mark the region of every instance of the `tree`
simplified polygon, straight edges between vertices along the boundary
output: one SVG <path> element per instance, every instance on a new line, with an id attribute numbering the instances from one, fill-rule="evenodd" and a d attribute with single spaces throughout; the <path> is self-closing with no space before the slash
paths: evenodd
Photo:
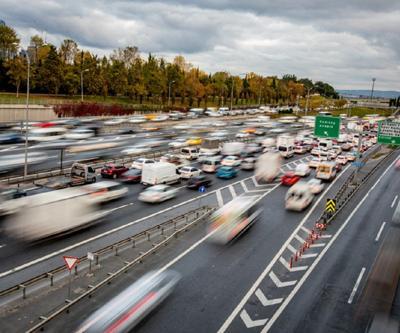
<path id="1" fill-rule="evenodd" d="M 140 56 L 138 47 L 134 46 L 128 46 L 124 48 L 117 48 L 119 49 L 113 51 L 113 53 L 111 56 L 111 60 L 114 60 L 122 62 L 125 66 L 126 68 L 130 68 Z"/>
<path id="2" fill-rule="evenodd" d="M 65 39 L 62 43 L 59 50 L 60 56 L 62 61 L 67 64 L 73 64 L 76 56 L 78 52 L 78 46 L 76 42 L 70 39 Z"/>
<path id="3" fill-rule="evenodd" d="M 285 74 L 284 76 L 283 74 L 282 80 L 285 81 L 289 82 L 290 81 L 297 82 L 297 78 L 296 75 L 292 74 Z"/>
<path id="4" fill-rule="evenodd" d="M 0 59 L 9 59 L 14 56 L 15 56 L 18 50 L 20 41 L 14 29 L 4 24 L 0 24 Z"/>
<path id="5" fill-rule="evenodd" d="M 16 90 L 16 97 L 19 98 L 19 93 L 21 82 L 27 78 L 27 63 L 25 59 L 20 56 L 18 56 L 12 59 L 9 59 L 6 65 L 8 69 L 7 74 L 10 78 L 11 83 L 15 86 Z"/>
<path id="6" fill-rule="evenodd" d="M 38 73 L 37 84 L 43 92 L 46 92 L 54 94 L 58 94 L 62 80 L 63 69 L 61 60 L 54 45 L 49 45 L 49 52 L 47 56 L 43 61 L 42 65 L 38 69 Z"/>

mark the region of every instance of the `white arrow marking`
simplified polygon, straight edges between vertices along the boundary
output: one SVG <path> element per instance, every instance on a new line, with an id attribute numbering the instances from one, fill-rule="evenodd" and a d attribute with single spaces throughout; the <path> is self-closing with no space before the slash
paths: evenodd
<path id="1" fill-rule="evenodd" d="M 298 266 L 290 268 L 289 265 L 289 263 L 282 257 L 280 257 L 279 261 L 291 272 L 307 270 L 308 266 Z"/>
<path id="2" fill-rule="evenodd" d="M 259 300 L 263 306 L 269 306 L 277 304 L 280 304 L 283 300 L 283 298 L 272 299 L 268 299 L 261 290 L 261 289 L 258 288 L 255 293 L 256 296 Z"/>
<path id="3" fill-rule="evenodd" d="M 251 328 L 260 326 L 264 326 L 267 323 L 268 319 L 269 318 L 264 319 L 254 320 L 252 320 L 245 309 L 243 309 L 240 314 L 240 316 L 247 328 Z"/>
<path id="4" fill-rule="evenodd" d="M 278 288 L 286 287 L 294 285 L 297 283 L 297 280 L 283 282 L 279 280 L 279 279 L 272 270 L 269 274 L 269 276 L 271 279 L 275 284 Z"/>

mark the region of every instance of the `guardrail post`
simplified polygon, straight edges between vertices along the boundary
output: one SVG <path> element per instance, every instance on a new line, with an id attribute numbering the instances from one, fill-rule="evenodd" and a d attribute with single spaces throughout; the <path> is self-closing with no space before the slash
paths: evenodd
<path id="1" fill-rule="evenodd" d="M 115 246 L 115 256 L 118 256 L 118 246 Z"/>
<path id="2" fill-rule="evenodd" d="M 75 273 L 74 273 L 77 277 L 78 273 L 78 265 L 75 265 Z"/>
<path id="3" fill-rule="evenodd" d="M 136 247 L 135 240 L 133 237 L 132 242 L 132 248 L 135 248 Z"/>
<path id="4" fill-rule="evenodd" d="M 165 228 L 161 227 L 161 235 L 164 235 L 164 229 Z"/>
<path id="5" fill-rule="evenodd" d="M 54 284 L 54 275 L 51 273 L 47 273 L 47 274 L 50 279 L 50 286 L 53 286 Z"/>
<path id="6" fill-rule="evenodd" d="M 98 265 L 99 265 L 99 255 L 97 254 L 95 254 L 95 264 Z"/>
<path id="7" fill-rule="evenodd" d="M 18 286 L 21 288 L 22 288 L 23 299 L 26 299 L 26 286 L 22 284 Z"/>

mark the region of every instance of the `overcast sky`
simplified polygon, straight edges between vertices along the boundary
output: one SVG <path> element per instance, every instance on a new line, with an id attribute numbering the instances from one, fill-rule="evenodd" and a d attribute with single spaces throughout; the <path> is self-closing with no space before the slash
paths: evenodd
<path id="1" fill-rule="evenodd" d="M 171 60 L 174 55 L 181 54 L 190 62 L 207 71 L 213 72 L 223 70 L 236 74 L 253 71 L 265 75 L 281 75 L 288 73 L 328 82 L 338 89 L 370 89 L 372 77 L 376 77 L 376 90 L 400 90 L 400 0 L 197 0 L 165 0 L 161 1 L 143 0 L 67 0 L 0 0 L 0 18 L 16 29 L 25 47 L 31 35 L 38 34 L 58 46 L 65 37 L 75 40 L 82 48 L 91 50 L 99 55 L 108 54 L 114 49 L 130 45 L 138 46 L 144 57 L 148 51 Z"/>

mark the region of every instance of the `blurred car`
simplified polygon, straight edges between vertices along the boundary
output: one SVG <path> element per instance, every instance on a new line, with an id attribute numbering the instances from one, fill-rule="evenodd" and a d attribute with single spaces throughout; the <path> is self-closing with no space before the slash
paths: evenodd
<path id="1" fill-rule="evenodd" d="M 252 153 L 258 153 L 262 151 L 262 146 L 260 144 L 254 143 L 249 143 L 248 145 L 247 143 L 245 150 L 247 151 L 245 152 Z"/>
<path id="2" fill-rule="evenodd" d="M 168 142 L 168 146 L 175 148 L 179 148 L 184 147 L 188 145 L 187 143 L 187 139 L 181 138 L 179 138 L 169 143 Z"/>
<path id="3" fill-rule="evenodd" d="M 321 159 L 318 157 L 314 157 L 309 161 L 308 166 L 311 168 L 317 168 L 321 162 Z"/>
<path id="4" fill-rule="evenodd" d="M 341 145 L 342 152 L 343 151 L 350 151 L 352 147 L 353 146 L 348 143 L 345 143 Z"/>
<path id="5" fill-rule="evenodd" d="M 310 167 L 306 164 L 299 164 L 298 166 L 297 164 L 295 171 L 294 170 L 295 175 L 302 177 L 308 177 L 311 171 Z"/>
<path id="6" fill-rule="evenodd" d="M 228 156 L 223 159 L 222 158 L 221 165 L 224 166 L 240 166 L 241 162 L 241 159 L 237 156 L 232 155 Z"/>
<path id="7" fill-rule="evenodd" d="M 207 187 L 211 186 L 212 182 L 212 180 L 205 176 L 201 175 L 199 176 L 195 176 L 189 179 L 188 183 L 187 184 L 187 188 L 192 189 L 198 189 L 202 186 Z"/>
<path id="8" fill-rule="evenodd" d="M 26 196 L 28 194 L 25 190 L 18 188 L 4 187 L 0 187 L 0 216 L 3 216 L 12 214 L 18 211 L 19 209 L 23 207 L 23 202 L 15 199 L 18 199 Z"/>
<path id="9" fill-rule="evenodd" d="M 142 171 L 143 170 L 139 169 L 132 168 L 121 174 L 120 179 L 121 177 L 121 181 L 128 183 L 138 183 L 141 181 L 141 177 Z"/>
<path id="10" fill-rule="evenodd" d="M 258 129 L 253 133 L 258 136 L 262 136 L 266 134 L 266 132 L 264 130 Z"/>
<path id="11" fill-rule="evenodd" d="M 167 154 L 160 157 L 160 161 L 163 162 L 174 163 L 172 164 L 179 165 L 183 163 L 183 162 L 180 156 L 178 155 L 171 154 Z"/>
<path id="12" fill-rule="evenodd" d="M 134 134 L 138 131 L 133 128 L 123 128 L 118 130 L 115 132 L 118 134 L 124 135 L 129 134 Z"/>
<path id="13" fill-rule="evenodd" d="M 105 178 L 118 178 L 120 175 L 128 170 L 128 168 L 121 164 L 120 164 L 109 163 L 105 164 L 101 170 L 101 176 Z"/>
<path id="14" fill-rule="evenodd" d="M 397 160 L 396 164 L 395 162 L 395 167 L 396 169 L 400 169 L 400 158 L 399 160 Z"/>
<path id="15" fill-rule="evenodd" d="M 180 275 L 173 271 L 168 270 L 161 272 L 149 272 L 101 307 L 91 315 L 77 328 L 76 333 L 121 332 L 129 332 L 170 294 L 180 279 Z"/>
<path id="16" fill-rule="evenodd" d="M 346 165 L 348 161 L 347 157 L 344 155 L 339 155 L 336 159 L 336 163 L 339 163 L 343 165 Z"/>
<path id="17" fill-rule="evenodd" d="M 255 166 L 257 159 L 253 157 L 247 157 L 242 160 L 240 167 L 243 170 L 252 170 L 256 167 Z"/>
<path id="18" fill-rule="evenodd" d="M 157 138 L 153 138 L 149 139 L 146 139 L 141 142 L 142 145 L 153 148 L 162 146 L 163 145 L 168 143 L 168 140 Z"/>
<path id="19" fill-rule="evenodd" d="M 186 143 L 189 145 L 200 145 L 202 143 L 202 139 L 199 137 L 192 137 L 188 139 Z"/>
<path id="20" fill-rule="evenodd" d="M 281 184 L 287 186 L 291 186 L 298 182 L 300 180 L 300 176 L 296 175 L 293 171 L 287 171 L 281 178 Z"/>
<path id="21" fill-rule="evenodd" d="M 23 153 L 19 154 L 15 154 L 5 155 L 3 152 L 0 156 L 0 173 L 4 173 L 23 167 L 25 162 L 25 156 Z M 27 161 L 29 165 L 39 164 L 48 160 L 48 155 L 44 153 L 40 152 L 29 152 L 27 157 Z"/>
<path id="22" fill-rule="evenodd" d="M 159 184 L 161 185 L 156 185 L 146 188 L 145 190 L 140 193 L 138 198 L 140 201 L 152 203 L 162 202 L 173 198 L 177 195 L 178 191 L 179 190 L 175 188 L 168 185 L 163 185 Z"/>
<path id="23" fill-rule="evenodd" d="M 356 160 L 356 155 L 354 153 L 350 152 L 345 155 L 347 159 L 347 160 L 351 162 Z"/>
<path id="24" fill-rule="evenodd" d="M 320 179 L 312 178 L 307 183 L 309 187 L 311 192 L 314 194 L 318 194 L 323 191 L 324 187 L 324 184 Z"/>
<path id="25" fill-rule="evenodd" d="M 335 162 L 337 163 L 335 163 L 335 168 L 337 172 L 342 171 L 343 167 L 344 166 L 340 163 Z"/>
<path id="26" fill-rule="evenodd" d="M 18 133 L 4 133 L 0 134 L 0 144 L 13 144 L 22 142 L 23 140 L 22 136 Z"/>
<path id="27" fill-rule="evenodd" d="M 297 154 L 305 154 L 307 151 L 307 147 L 303 145 L 296 145 L 294 149 L 294 152 Z"/>
<path id="28" fill-rule="evenodd" d="M 250 133 L 246 133 L 240 132 L 236 134 L 235 137 L 238 138 L 244 138 L 251 137 L 251 134 Z"/>
<path id="29" fill-rule="evenodd" d="M 89 195 L 90 200 L 95 203 L 99 204 L 118 199 L 126 195 L 128 191 L 127 187 L 117 182 L 111 181 L 102 181 L 100 182 L 94 183 L 80 187 L 84 191 L 86 191 Z"/>
<path id="30" fill-rule="evenodd" d="M 89 138 L 95 136 L 95 132 L 93 130 L 84 128 L 77 128 L 71 130 L 64 135 L 65 139 L 76 140 L 88 139 Z"/>
<path id="31" fill-rule="evenodd" d="M 216 175 L 218 178 L 229 179 L 236 177 L 238 172 L 235 168 L 227 166 L 223 166 L 217 169 Z"/>
<path id="32" fill-rule="evenodd" d="M 137 169 L 142 169 L 145 164 L 155 163 L 155 160 L 153 159 L 143 158 L 139 158 L 132 163 L 131 167 Z"/>
<path id="33" fill-rule="evenodd" d="M 124 123 L 127 120 L 123 118 L 116 118 L 114 119 L 108 120 L 104 122 L 104 125 L 116 125 Z"/>
<path id="34" fill-rule="evenodd" d="M 192 177 L 199 176 L 201 172 L 201 170 L 197 168 L 189 166 L 185 166 L 178 169 L 178 173 L 179 173 L 181 178 L 186 179 L 188 179 Z"/>
<path id="35" fill-rule="evenodd" d="M 308 207 L 312 203 L 314 196 L 309 187 L 308 184 L 302 181 L 300 181 L 290 187 L 290 188 L 287 192 L 285 198 L 285 208 L 288 210 L 301 211 Z"/>
<path id="36" fill-rule="evenodd" d="M 132 123 L 139 124 L 137 123 L 142 123 L 146 122 L 146 118 L 142 116 L 135 116 L 137 117 L 133 117 L 129 119 L 129 122 Z"/>
<path id="37" fill-rule="evenodd" d="M 136 144 L 138 145 L 135 145 L 128 147 L 121 151 L 122 154 L 130 155 L 134 155 L 146 153 L 151 151 L 151 148 L 145 145 L 141 144 Z"/>
<path id="38" fill-rule="evenodd" d="M 231 201 L 213 213 L 210 219 L 210 222 L 207 228 L 207 233 L 210 234 L 209 240 L 219 244 L 226 244 L 228 243 L 240 235 L 257 222 L 262 211 L 254 201 L 252 198 L 240 196 L 240 198 L 236 198 Z"/>

